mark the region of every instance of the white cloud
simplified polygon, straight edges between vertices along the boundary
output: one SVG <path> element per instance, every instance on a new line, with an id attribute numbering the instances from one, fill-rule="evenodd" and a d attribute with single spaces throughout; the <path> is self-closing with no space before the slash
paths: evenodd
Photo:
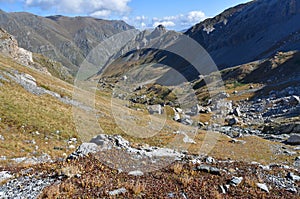
<path id="1" fill-rule="evenodd" d="M 109 15 L 113 13 L 118 14 L 124 14 L 130 11 L 128 4 L 131 0 L 88 0 L 90 1 L 82 0 L 30 0 L 26 0 L 25 5 L 29 7 L 35 7 L 43 9 L 53 9 L 61 13 L 74 14 L 91 14 L 95 16 L 103 16 L 107 17 Z"/>
<path id="2" fill-rule="evenodd" d="M 167 16 L 160 18 L 156 17 L 150 18 L 143 16 L 138 16 L 131 18 L 127 17 L 123 17 L 123 20 L 128 23 L 140 29 L 153 28 L 159 26 L 157 25 L 162 25 L 166 27 L 171 29 L 182 30 L 190 27 L 197 23 L 201 22 L 202 21 L 207 18 L 207 17 L 204 12 L 200 11 L 192 11 L 185 14 L 180 14 L 172 16 Z"/>
<path id="3" fill-rule="evenodd" d="M 206 18 L 205 13 L 201 11 L 192 11 L 188 13 L 187 17 L 190 22 L 199 22 L 204 19 Z"/>
<path id="4" fill-rule="evenodd" d="M 194 25 L 195 24 L 200 22 L 207 18 L 207 17 L 204 12 L 200 11 L 192 11 L 186 14 L 181 14 L 173 16 L 167 16 L 162 18 L 158 18 L 156 17 L 152 19 L 153 23 L 152 23 L 154 28 L 155 27 L 160 24 L 161 24 L 167 27 L 174 27 L 179 30 L 182 29 L 188 28 Z"/>
<path id="5" fill-rule="evenodd" d="M 111 11 L 109 10 L 99 10 L 101 11 L 97 11 L 95 12 L 90 14 L 90 16 L 98 18 L 105 18 L 109 16 L 110 14 L 111 16 Z"/>
<path id="6" fill-rule="evenodd" d="M 157 21 L 159 22 L 155 22 L 153 25 L 153 27 L 158 27 L 156 26 L 162 25 L 166 27 L 173 27 L 177 25 L 173 22 L 171 21 Z"/>

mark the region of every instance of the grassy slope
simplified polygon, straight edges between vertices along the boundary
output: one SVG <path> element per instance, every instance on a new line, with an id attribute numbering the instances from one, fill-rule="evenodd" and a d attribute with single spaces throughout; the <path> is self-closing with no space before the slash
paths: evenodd
<path id="1" fill-rule="evenodd" d="M 6 141 L 1 141 L 0 150 L 2 151 L 1 155 L 12 157 L 17 157 L 29 155 L 35 150 L 33 144 L 24 143 L 24 140 L 30 140 L 34 139 L 39 147 L 38 154 L 45 152 L 49 154 L 53 157 L 62 157 L 63 153 L 71 153 L 72 151 L 67 148 L 67 139 L 74 137 L 81 138 L 77 133 L 72 114 L 72 107 L 64 104 L 49 95 L 36 96 L 28 92 L 14 82 L 9 83 L 2 81 L 4 85 L 0 87 L 0 115 L 1 119 L 0 126 L 1 135 L 5 137 Z M 216 157 L 224 159 L 228 158 L 262 162 L 262 163 L 291 161 L 293 157 L 288 157 L 281 155 L 273 156 L 272 151 L 274 145 L 281 145 L 255 137 L 249 137 L 245 138 L 247 142 L 245 145 L 234 144 L 230 143 L 230 139 L 222 135 L 203 132 L 199 132 L 193 139 L 198 143 L 189 147 L 190 152 L 198 154 L 205 151 L 205 147 L 200 150 L 202 141 L 208 138 L 212 138 L 211 142 L 205 142 L 212 146 L 216 140 L 215 146 L 210 153 Z M 109 93 L 104 93 L 99 91 L 95 94 L 97 113 L 103 116 L 99 119 L 99 123 L 106 134 L 118 134 L 122 135 L 129 140 L 135 143 L 163 146 L 173 145 L 179 146 L 178 148 L 185 148 L 189 146 L 185 144 L 178 144 L 184 136 L 175 138 L 179 140 L 174 140 L 175 136 L 173 132 L 179 129 L 186 131 L 193 130 L 195 128 L 184 126 L 171 120 L 172 114 L 170 110 L 164 127 L 159 133 L 152 137 L 145 139 L 127 135 L 118 126 L 115 122 L 111 110 L 111 101 Z M 0 71 L 9 71 L 13 69 L 30 74 L 37 79 L 38 85 L 45 87 L 64 96 L 72 97 L 73 86 L 58 79 L 41 73 L 17 64 L 10 59 L 1 56 L 0 65 Z M 149 119 L 145 111 L 136 111 L 130 110 L 118 104 L 117 108 L 122 116 L 123 111 L 131 111 L 133 115 L 137 115 L 139 124 L 146 124 Z M 39 131 L 41 135 L 34 135 L 34 131 Z M 202 116 L 206 120 L 210 116 Z M 56 151 L 54 147 L 61 149 Z M 159 121 L 161 119 L 157 118 L 155 120 Z M 59 135 L 55 132 L 59 130 Z M 132 136 L 136 133 L 132 131 Z M 189 135 L 193 138 L 193 133 Z"/>

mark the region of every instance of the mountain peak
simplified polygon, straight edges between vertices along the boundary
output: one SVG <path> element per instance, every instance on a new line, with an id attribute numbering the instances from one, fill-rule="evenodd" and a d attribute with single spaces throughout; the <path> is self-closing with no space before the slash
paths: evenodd
<path id="1" fill-rule="evenodd" d="M 166 31 L 165 25 L 164 27 L 161 23 L 160 25 L 158 25 L 155 29 L 163 31 Z"/>

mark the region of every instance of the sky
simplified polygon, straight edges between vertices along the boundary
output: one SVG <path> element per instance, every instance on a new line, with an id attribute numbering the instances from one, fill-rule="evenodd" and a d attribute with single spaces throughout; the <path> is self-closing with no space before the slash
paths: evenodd
<path id="1" fill-rule="evenodd" d="M 143 29 L 154 28 L 160 24 L 164 25 L 167 29 L 178 30 L 178 31 L 186 29 L 207 18 L 212 17 L 233 6 L 250 1 L 251 0 L 170 0 L 0 0 L 0 9 L 1 9 L 7 12 L 18 12 L 23 11 L 42 16 L 58 15 L 73 16 L 90 16 L 104 19 L 123 20 L 129 24 L 134 26 L 139 29 Z"/>

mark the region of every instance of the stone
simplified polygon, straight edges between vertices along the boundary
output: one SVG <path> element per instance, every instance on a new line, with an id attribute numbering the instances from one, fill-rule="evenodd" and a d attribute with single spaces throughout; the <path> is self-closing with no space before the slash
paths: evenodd
<path id="1" fill-rule="evenodd" d="M 257 187 L 266 192 L 269 193 L 269 190 L 266 184 L 258 183 L 256 183 Z"/>
<path id="2" fill-rule="evenodd" d="M 201 127 L 202 127 L 206 126 L 204 123 L 200 122 L 198 122 L 198 126 Z"/>
<path id="3" fill-rule="evenodd" d="M 125 193 L 128 191 L 124 188 L 119 188 L 121 189 L 118 189 L 111 191 L 108 192 L 110 196 L 113 196 Z"/>
<path id="4" fill-rule="evenodd" d="M 228 125 L 231 126 L 235 125 L 239 123 L 239 120 L 237 118 L 233 117 L 232 119 L 231 117 L 228 121 Z"/>
<path id="5" fill-rule="evenodd" d="M 0 174 L 0 183 L 3 181 L 13 177 L 8 171 L 1 171 Z"/>
<path id="6" fill-rule="evenodd" d="M 150 105 L 152 106 L 148 106 L 148 110 L 150 114 L 162 114 L 163 113 L 163 109 L 161 105 Z"/>
<path id="7" fill-rule="evenodd" d="M 30 84 L 36 87 L 37 86 L 36 79 L 32 76 L 28 74 L 24 73 L 26 74 L 21 74 L 17 76 L 21 79 L 19 80 L 26 82 L 28 84 Z"/>
<path id="8" fill-rule="evenodd" d="M 175 194 L 173 193 L 168 193 L 167 196 L 169 198 L 175 198 Z"/>
<path id="9" fill-rule="evenodd" d="M 216 102 L 213 108 L 213 110 L 220 112 L 223 112 L 227 114 L 231 112 L 232 110 L 232 101 L 228 101 L 223 99 L 224 100 L 220 100 Z"/>
<path id="10" fill-rule="evenodd" d="M 199 113 L 208 113 L 212 112 L 211 108 L 209 107 L 201 107 L 199 111 Z"/>
<path id="11" fill-rule="evenodd" d="M 208 157 L 205 159 L 206 163 L 212 164 L 217 162 L 216 161 L 213 157 Z"/>
<path id="12" fill-rule="evenodd" d="M 125 140 L 122 136 L 118 135 L 114 137 L 115 139 L 115 143 L 117 147 L 126 148 L 128 148 L 130 144 L 128 140 Z"/>
<path id="13" fill-rule="evenodd" d="M 191 108 L 191 112 L 195 114 L 196 115 L 200 112 L 201 108 L 198 104 L 196 105 Z"/>
<path id="14" fill-rule="evenodd" d="M 221 174 L 219 169 L 215 167 L 213 167 L 206 165 L 200 165 L 195 168 L 199 171 L 201 171 L 213 174 L 214 175 L 219 175 Z"/>
<path id="15" fill-rule="evenodd" d="M 185 137 L 183 139 L 184 144 L 185 143 L 196 144 L 196 142 L 187 135 L 185 133 Z"/>
<path id="16" fill-rule="evenodd" d="M 76 143 L 77 142 L 77 138 L 71 138 L 70 141 Z"/>
<path id="17" fill-rule="evenodd" d="M 242 140 L 232 139 L 233 140 L 229 141 L 230 143 L 241 144 L 246 144 L 246 141 Z"/>
<path id="18" fill-rule="evenodd" d="M 227 98 L 231 96 L 229 94 L 225 92 L 221 92 L 220 94 L 219 92 L 219 97 L 222 98 Z"/>
<path id="19" fill-rule="evenodd" d="M 75 152 L 70 155 L 67 159 L 75 159 L 79 157 L 87 156 L 90 153 L 95 153 L 99 151 L 99 148 L 97 144 L 93 143 L 84 143 L 80 145 Z"/>
<path id="20" fill-rule="evenodd" d="M 5 140 L 4 136 L 0 135 L 0 141 L 4 141 Z"/>
<path id="21" fill-rule="evenodd" d="M 176 112 L 179 113 L 183 113 L 183 110 L 180 108 L 175 108 Z"/>
<path id="22" fill-rule="evenodd" d="M 173 119 L 178 122 L 182 121 L 181 120 L 181 118 L 179 114 L 177 113 L 176 112 Z"/>
<path id="23" fill-rule="evenodd" d="M 283 151 L 284 154 L 292 156 L 293 155 L 297 154 L 297 152 L 286 150 Z"/>
<path id="24" fill-rule="evenodd" d="M 293 187 L 290 187 L 285 190 L 288 191 L 292 193 L 297 193 L 297 188 Z"/>
<path id="25" fill-rule="evenodd" d="M 141 171 L 137 170 L 135 171 L 131 171 L 127 174 L 129 175 L 136 176 L 142 176 L 145 174 Z"/>
<path id="26" fill-rule="evenodd" d="M 239 107 L 238 107 L 233 110 L 233 114 L 238 117 L 242 117 L 240 116 L 242 115 Z"/>
<path id="27" fill-rule="evenodd" d="M 181 121 L 182 124 L 189 125 L 193 125 L 193 120 L 189 117 L 191 116 L 185 115 L 183 115 Z"/>
<path id="28" fill-rule="evenodd" d="M 300 97 L 298 96 L 293 95 L 290 99 L 289 101 L 290 105 L 299 105 L 300 103 Z"/>
<path id="29" fill-rule="evenodd" d="M 226 194 L 226 191 L 223 185 L 220 185 L 219 187 L 221 191 L 222 194 Z"/>
<path id="30" fill-rule="evenodd" d="M 300 168 L 300 157 L 296 157 L 295 159 L 294 166 L 298 168 Z"/>
<path id="31" fill-rule="evenodd" d="M 234 186 L 238 186 L 243 180 L 243 177 L 233 177 L 230 182 L 230 184 Z"/>
<path id="32" fill-rule="evenodd" d="M 286 141 L 286 144 L 293 145 L 300 145 L 300 136 L 298 135 L 294 135 L 290 136 Z"/>
<path id="33" fill-rule="evenodd" d="M 289 172 L 287 176 L 287 178 L 297 182 L 300 181 L 300 176 L 293 174 L 295 173 Z"/>

